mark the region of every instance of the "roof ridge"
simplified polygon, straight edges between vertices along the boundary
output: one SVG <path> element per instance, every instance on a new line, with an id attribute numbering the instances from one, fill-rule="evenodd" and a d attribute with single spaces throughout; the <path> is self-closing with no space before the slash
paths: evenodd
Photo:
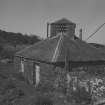
<path id="1" fill-rule="evenodd" d="M 63 36 L 63 32 L 62 35 L 61 35 L 59 40 L 55 49 L 55 52 L 54 53 L 51 61 L 54 62 L 55 62 L 58 56 L 60 51 L 59 52 L 59 48 L 62 42 Z"/>
<path id="2" fill-rule="evenodd" d="M 59 23 L 57 24 L 62 23 L 66 23 L 71 24 L 75 24 L 75 23 L 64 17 L 65 18 L 62 18 L 56 21 L 51 23 L 52 24 L 56 24 Z"/>

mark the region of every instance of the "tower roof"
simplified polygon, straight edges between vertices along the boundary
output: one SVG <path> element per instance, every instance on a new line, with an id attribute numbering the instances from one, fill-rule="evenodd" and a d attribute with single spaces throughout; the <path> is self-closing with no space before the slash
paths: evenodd
<path id="1" fill-rule="evenodd" d="M 69 20 L 65 18 L 63 18 L 61 19 L 56 21 L 50 24 L 71 24 L 76 25 L 76 24 Z"/>

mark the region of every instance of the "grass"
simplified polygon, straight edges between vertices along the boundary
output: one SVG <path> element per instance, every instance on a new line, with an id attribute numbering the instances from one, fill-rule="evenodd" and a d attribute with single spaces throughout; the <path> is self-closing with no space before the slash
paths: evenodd
<path id="1" fill-rule="evenodd" d="M 12 73 L 16 72 L 14 68 L 14 64 L 12 63 L 0 63 L 0 72 L 11 73 Z"/>
<path id="2" fill-rule="evenodd" d="M 9 104 L 13 105 L 19 102 L 21 102 L 19 101 L 25 98 L 26 99 L 32 95 L 36 93 L 35 88 L 31 85 L 27 83 L 23 75 L 21 74 L 23 73 L 20 73 L 16 71 L 15 72 L 14 65 L 13 63 L 0 63 L 0 105 L 11 105 Z M 23 100 L 22 102 L 23 104 L 25 100 Z M 18 104 L 19 105 L 22 103 Z"/>
<path id="3" fill-rule="evenodd" d="M 52 101 L 50 100 L 53 100 L 54 104 L 57 105 L 63 105 L 63 99 L 60 98 L 60 94 L 49 92 L 51 93 L 46 93 L 41 91 L 37 91 L 33 86 L 27 83 L 24 79 L 22 81 L 20 78 L 20 74 L 22 78 L 22 75 L 17 72 L 14 68 L 14 64 L 12 63 L 8 63 L 6 64 L 0 63 L 0 105 L 10 105 L 8 104 L 15 105 L 34 105 L 38 103 L 41 105 L 45 104 L 52 105 Z M 48 99 L 49 97 L 49 101 Z M 11 75 L 13 76 L 10 76 Z"/>

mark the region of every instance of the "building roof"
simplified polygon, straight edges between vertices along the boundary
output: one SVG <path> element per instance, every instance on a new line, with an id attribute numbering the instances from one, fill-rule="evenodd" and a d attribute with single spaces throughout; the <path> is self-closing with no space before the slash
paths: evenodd
<path id="1" fill-rule="evenodd" d="M 68 59 L 69 61 L 78 62 L 90 62 L 101 61 L 105 61 L 105 55 L 102 54 L 99 50 L 85 42 L 76 37 L 73 39 L 70 38 L 69 35 L 65 34 L 60 34 L 56 36 L 51 38 L 46 39 L 35 44 L 27 48 L 26 48 L 23 50 L 16 53 L 16 56 L 18 56 L 31 59 L 35 59 L 37 61 L 41 61 L 45 62 L 50 63 L 65 62 L 65 57 L 67 53 L 66 53 L 68 50 Z"/>
<path id="2" fill-rule="evenodd" d="M 76 25 L 76 24 L 69 20 L 65 18 L 63 18 L 61 19 L 56 21 L 50 24 L 71 24 Z"/>

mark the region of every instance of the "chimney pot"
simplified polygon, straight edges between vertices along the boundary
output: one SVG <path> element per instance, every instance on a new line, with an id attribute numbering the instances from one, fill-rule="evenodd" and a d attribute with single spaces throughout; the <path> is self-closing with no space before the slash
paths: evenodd
<path id="1" fill-rule="evenodd" d="M 80 29 L 79 37 L 82 41 L 82 29 Z"/>

